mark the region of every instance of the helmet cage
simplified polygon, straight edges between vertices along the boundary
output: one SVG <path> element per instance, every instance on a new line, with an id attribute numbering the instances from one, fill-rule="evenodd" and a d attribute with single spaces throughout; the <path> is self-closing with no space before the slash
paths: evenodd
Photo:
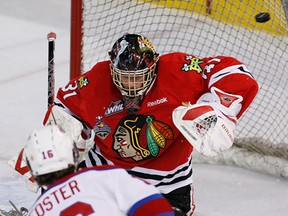
<path id="1" fill-rule="evenodd" d="M 158 61 L 156 61 L 148 68 L 144 68 L 146 69 L 131 71 L 123 70 L 116 68 L 111 62 L 110 67 L 113 82 L 120 91 L 123 96 L 134 97 L 142 96 L 146 91 L 150 85 L 154 77 L 156 66 L 156 62 Z M 126 82 L 126 87 L 122 84 Z M 125 82 L 123 80 L 125 77 Z"/>

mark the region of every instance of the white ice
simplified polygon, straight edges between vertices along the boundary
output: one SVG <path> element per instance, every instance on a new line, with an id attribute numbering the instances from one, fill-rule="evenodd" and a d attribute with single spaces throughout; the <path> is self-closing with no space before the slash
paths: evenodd
<path id="1" fill-rule="evenodd" d="M 70 0 L 52 0 L 48 1 L 40 0 L 0 0 L 0 66 L 1 70 L 0 81 L 0 95 L 1 103 L 0 110 L 1 120 L 0 129 L 1 133 L 0 154 L 0 209 L 10 210 L 9 200 L 13 201 L 17 207 L 30 207 L 39 194 L 28 191 L 23 178 L 7 165 L 7 161 L 18 152 L 25 144 L 27 137 L 32 130 L 40 126 L 47 108 L 47 38 L 47 33 L 53 31 L 57 33 L 55 56 L 56 89 L 69 81 L 70 11 Z M 194 164 L 194 180 L 196 208 L 196 216 L 287 216 L 288 196 L 288 181 L 282 178 L 262 174 L 239 168 L 219 165 Z"/>

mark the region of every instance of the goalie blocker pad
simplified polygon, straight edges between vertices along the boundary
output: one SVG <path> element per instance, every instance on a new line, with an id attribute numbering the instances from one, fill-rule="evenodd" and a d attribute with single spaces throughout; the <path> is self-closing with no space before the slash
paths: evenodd
<path id="1" fill-rule="evenodd" d="M 55 124 L 62 128 L 75 142 L 78 150 L 79 150 L 80 162 L 84 160 L 87 154 L 90 149 L 94 144 L 94 138 L 95 134 L 93 130 L 91 130 L 91 137 L 85 141 L 81 135 L 83 128 L 82 123 L 75 118 L 64 111 L 64 110 L 57 106 L 52 106 L 49 111 L 50 111 L 44 121 L 45 125 L 51 124 Z M 20 152 L 9 160 L 8 164 L 26 179 L 26 186 L 30 191 L 37 192 L 38 188 L 37 184 L 34 180 L 30 172 L 26 162 L 25 149 L 24 147 Z"/>
<path id="2" fill-rule="evenodd" d="M 93 147 L 94 143 L 94 138 L 95 134 L 93 130 L 91 130 L 90 138 L 86 140 L 82 138 L 83 125 L 81 122 L 66 112 L 61 108 L 58 106 L 54 105 L 51 110 L 48 116 L 44 120 L 44 124 L 46 125 L 55 124 L 62 128 L 65 132 L 67 134 L 74 140 L 80 156 L 80 161 L 84 160 L 88 151 Z"/>
<path id="3" fill-rule="evenodd" d="M 195 149 L 203 155 L 212 157 L 217 155 L 229 149 L 232 145 L 234 141 L 233 127 L 229 125 L 229 123 L 220 116 L 216 114 L 214 108 L 207 103 L 198 104 L 192 105 L 190 103 L 185 106 L 180 106 L 175 109 L 172 114 L 172 118 L 174 123 L 177 128 L 190 143 Z"/>

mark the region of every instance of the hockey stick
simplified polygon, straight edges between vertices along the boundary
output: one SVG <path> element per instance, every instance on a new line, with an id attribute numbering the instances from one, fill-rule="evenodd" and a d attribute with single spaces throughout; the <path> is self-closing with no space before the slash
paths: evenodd
<path id="1" fill-rule="evenodd" d="M 54 88 L 55 84 L 54 71 L 54 55 L 55 45 L 56 33 L 52 32 L 51 32 L 47 34 L 48 44 L 48 109 L 54 102 Z"/>
<path id="2" fill-rule="evenodd" d="M 9 200 L 9 202 L 12 206 L 12 209 L 11 210 L 7 212 L 8 211 L 2 210 L 0 208 L 0 215 L 3 216 L 1 215 L 5 216 L 3 215 L 8 216 L 23 216 L 27 215 L 28 211 L 28 209 L 24 207 L 22 207 L 21 206 L 20 211 L 13 202 Z"/>
<path id="3" fill-rule="evenodd" d="M 56 34 L 53 32 L 51 32 L 47 34 L 48 44 L 48 109 L 54 102 L 54 86 L 55 82 L 54 75 L 54 54 L 55 44 Z M 37 192 L 38 188 L 33 182 L 34 182 L 34 180 L 29 171 L 24 154 L 24 148 L 22 148 L 20 152 L 9 160 L 8 164 L 28 180 L 26 184 L 29 189 L 30 190 L 36 192 Z M 28 183 L 31 182 L 31 184 Z"/>

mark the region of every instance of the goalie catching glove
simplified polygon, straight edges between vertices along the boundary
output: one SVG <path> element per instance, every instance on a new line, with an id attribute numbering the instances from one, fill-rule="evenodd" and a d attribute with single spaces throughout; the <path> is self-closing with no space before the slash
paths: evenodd
<path id="1" fill-rule="evenodd" d="M 237 115 L 240 111 L 242 107 L 240 103 L 242 100 L 241 96 L 226 93 L 214 87 L 211 88 L 211 93 L 207 93 L 200 97 L 196 105 L 192 105 L 189 103 L 178 107 L 173 111 L 172 116 L 174 124 L 183 135 L 191 144 L 198 151 L 203 155 L 208 156 L 215 156 L 229 149 L 233 145 L 234 139 L 234 131 L 237 120 Z"/>

